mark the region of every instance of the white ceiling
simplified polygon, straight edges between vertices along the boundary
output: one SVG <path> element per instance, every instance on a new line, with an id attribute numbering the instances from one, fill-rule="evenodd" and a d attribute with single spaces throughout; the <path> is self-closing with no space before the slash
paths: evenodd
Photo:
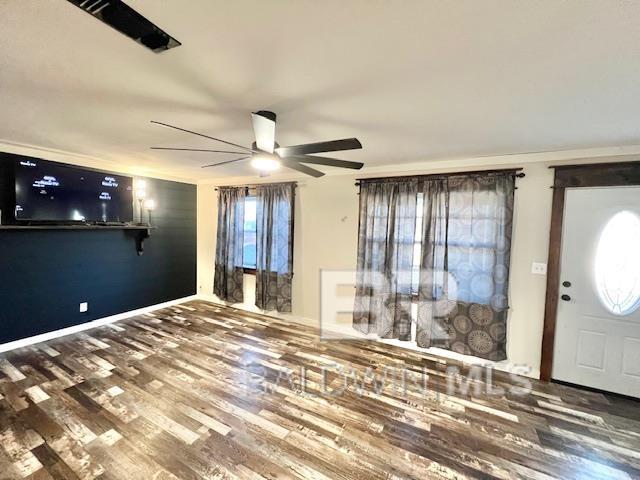
<path id="1" fill-rule="evenodd" d="M 51 152 L 59 151 L 78 161 L 99 159 L 107 166 L 118 165 L 195 180 L 252 174 L 248 165 L 202 170 L 201 165 L 227 159 L 229 155 L 152 152 L 148 146 L 215 148 L 215 143 L 149 124 L 150 119 L 171 123 L 246 145 L 253 140 L 249 113 L 262 108 L 278 113 L 277 141 L 283 145 L 357 136 L 365 149 L 334 156 L 378 166 L 448 158 L 640 144 L 640 1 L 395 0 L 274 1 L 254 0 L 126 0 L 131 5 L 184 44 L 162 54 L 152 53 L 63 0 L 2 0 L 0 7 L 0 142 L 15 146 L 35 146 Z"/>

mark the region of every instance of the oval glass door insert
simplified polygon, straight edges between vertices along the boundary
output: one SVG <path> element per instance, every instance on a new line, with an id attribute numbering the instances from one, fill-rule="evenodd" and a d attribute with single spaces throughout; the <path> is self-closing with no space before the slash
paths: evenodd
<path id="1" fill-rule="evenodd" d="M 595 265 L 595 279 L 598 293 L 603 304 L 610 312 L 616 315 L 628 315 L 635 311 L 640 305 L 640 218 L 635 214 L 629 211 L 621 211 L 613 216 L 606 225 L 601 234 L 596 252 Z"/>

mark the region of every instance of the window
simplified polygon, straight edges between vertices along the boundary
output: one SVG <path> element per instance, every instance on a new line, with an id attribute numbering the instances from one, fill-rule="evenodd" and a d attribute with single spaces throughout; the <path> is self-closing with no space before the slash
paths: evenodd
<path id="1" fill-rule="evenodd" d="M 458 300 L 469 303 L 490 304 L 495 293 L 493 283 L 495 278 L 501 278 L 507 275 L 507 270 L 499 267 L 499 273 L 495 273 L 497 251 L 501 249 L 498 244 L 500 223 L 500 216 L 505 213 L 499 209 L 498 196 L 493 192 L 476 192 L 470 201 L 468 192 L 449 192 L 449 198 L 451 203 L 447 218 L 438 217 L 440 223 L 447 226 L 447 240 L 436 241 L 436 247 L 443 256 L 446 246 L 447 254 L 447 275 L 456 283 L 448 285 L 450 295 L 455 295 Z M 412 294 L 418 294 L 422 253 L 423 217 L 423 208 L 425 199 L 423 193 L 417 193 L 416 228 L 414 242 L 412 272 Z M 439 275 L 435 280 L 436 298 L 441 292 L 445 276 Z"/>
<path id="2" fill-rule="evenodd" d="M 256 217 L 256 196 L 246 196 L 244 203 L 244 233 L 243 256 L 243 268 L 252 270 L 256 270 L 256 258 L 257 254 L 256 247 L 257 230 Z"/>
<path id="3" fill-rule="evenodd" d="M 425 200 L 424 193 L 417 193 L 416 206 L 416 226 L 413 244 L 413 257 L 411 271 L 411 289 L 413 296 L 419 293 L 420 272 L 422 260 L 423 243 L 423 226 L 424 204 Z M 445 272 L 434 272 L 434 296 L 439 299 L 442 292 Z M 436 245 L 437 254 L 444 254 L 445 244 L 439 240 Z M 442 217 L 438 217 L 440 222 L 444 223 L 446 219 Z"/>
<path id="4" fill-rule="evenodd" d="M 598 293 L 605 308 L 615 315 L 628 315 L 634 312 L 640 305 L 640 251 L 638 247 L 640 240 L 640 218 L 632 212 L 622 211 L 613 216 L 606 225 L 603 230 L 597 247 L 595 261 L 595 279 Z"/>
<path id="5" fill-rule="evenodd" d="M 412 274 L 411 278 L 412 284 L 412 293 L 417 294 L 419 289 L 420 271 L 422 251 L 423 212 L 424 195 L 418 192 L 416 210 L 416 226 L 414 238 L 413 260 L 412 265 Z"/>

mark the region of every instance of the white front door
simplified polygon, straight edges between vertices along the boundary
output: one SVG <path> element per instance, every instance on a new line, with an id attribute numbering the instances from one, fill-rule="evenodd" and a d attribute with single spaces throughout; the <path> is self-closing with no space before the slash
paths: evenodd
<path id="1" fill-rule="evenodd" d="M 607 187 L 603 188 L 579 188 L 566 190 L 561 257 L 559 302 L 555 336 L 552 378 L 558 380 L 640 398 L 640 221 L 640 187 Z"/>

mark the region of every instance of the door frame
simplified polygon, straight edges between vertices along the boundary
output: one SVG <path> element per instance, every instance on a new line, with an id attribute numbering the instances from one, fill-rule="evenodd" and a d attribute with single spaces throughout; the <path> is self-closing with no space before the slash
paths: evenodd
<path id="1" fill-rule="evenodd" d="M 540 379 L 547 382 L 551 380 L 560 282 L 560 271 L 562 236 L 564 213 L 565 194 L 566 188 L 624 186 L 635 186 L 640 185 L 640 160 L 631 162 L 605 163 L 575 165 L 551 166 L 555 171 L 554 179 L 551 221 L 549 244 L 547 278 L 540 374 Z"/>

